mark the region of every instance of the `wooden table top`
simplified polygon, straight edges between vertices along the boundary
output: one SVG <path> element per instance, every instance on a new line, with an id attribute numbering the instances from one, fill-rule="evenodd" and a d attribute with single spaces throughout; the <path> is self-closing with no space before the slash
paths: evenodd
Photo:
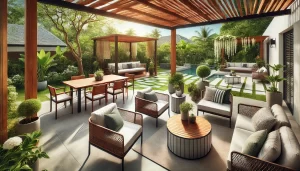
<path id="1" fill-rule="evenodd" d="M 200 116 L 196 116 L 196 122 L 194 123 L 190 123 L 187 121 L 182 121 L 181 119 L 181 115 L 179 114 L 171 117 L 167 122 L 167 129 L 173 134 L 179 137 L 190 139 L 195 139 L 203 137 L 208 135 L 211 131 L 211 125 L 207 120 Z"/>
<path id="2" fill-rule="evenodd" d="M 102 81 L 96 81 L 94 77 L 81 79 L 65 81 L 63 83 L 73 88 L 83 88 L 88 87 L 99 84 L 110 83 L 116 81 L 127 79 L 128 77 L 121 76 L 117 75 L 104 75 Z"/>

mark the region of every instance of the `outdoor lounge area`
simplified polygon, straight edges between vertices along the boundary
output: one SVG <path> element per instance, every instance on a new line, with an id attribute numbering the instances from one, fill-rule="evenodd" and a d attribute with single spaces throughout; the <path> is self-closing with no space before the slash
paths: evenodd
<path id="1" fill-rule="evenodd" d="M 282 171 L 300 171 L 300 109 L 298 105 L 300 101 L 300 45 L 300 0 L 249 1 L 216 0 L 211 1 L 179 0 L 161 1 L 151 0 L 1 0 L 0 6 L 0 170 L 48 170 L 63 171 L 67 170 L 148 171 L 182 171 L 187 170 L 230 171 L 254 171 L 259 170 Z M 8 24 L 14 24 L 14 30 L 8 30 Z M 43 30 L 47 35 L 40 34 L 38 30 Z M 151 33 L 139 32 L 152 29 Z M 185 38 L 179 34 L 191 37 Z"/>

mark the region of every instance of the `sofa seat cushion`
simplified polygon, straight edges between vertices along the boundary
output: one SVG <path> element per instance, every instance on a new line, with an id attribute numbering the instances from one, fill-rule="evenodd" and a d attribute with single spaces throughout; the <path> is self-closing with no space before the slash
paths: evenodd
<path id="1" fill-rule="evenodd" d="M 57 101 L 55 102 L 61 102 L 69 100 L 73 99 L 72 98 L 70 95 L 66 94 L 61 94 L 57 95 Z M 54 101 L 55 101 L 55 97 L 52 97 Z"/>
<path id="2" fill-rule="evenodd" d="M 104 120 L 104 115 L 107 114 L 113 114 L 117 113 L 118 114 L 119 112 L 117 108 L 117 107 L 116 103 L 112 103 L 107 105 L 106 106 L 99 109 L 91 113 L 91 121 L 95 124 L 105 127 L 106 127 Z"/>
<path id="3" fill-rule="evenodd" d="M 236 125 L 235 123 L 235 128 L 238 128 L 253 132 L 255 132 L 255 129 L 251 121 L 251 118 L 247 116 L 239 114 L 237 114 Z"/>
<path id="4" fill-rule="evenodd" d="M 234 70 L 247 71 L 252 71 L 252 68 L 238 67 L 228 67 L 224 69 L 227 70 Z"/>
<path id="5" fill-rule="evenodd" d="M 300 145 L 294 133 L 291 128 L 284 126 L 279 129 L 279 131 L 281 139 L 281 154 L 277 160 L 276 159 L 276 163 L 282 165 L 296 170 L 300 170 Z"/>
<path id="6" fill-rule="evenodd" d="M 161 100 L 159 100 L 155 102 L 157 104 L 157 108 L 158 116 L 162 114 L 167 108 L 168 110 L 169 105 L 168 102 Z M 150 110 L 154 111 L 156 109 L 153 109 L 153 105 L 151 104 L 147 104 L 149 105 L 145 105 L 144 108 Z"/>
<path id="7" fill-rule="evenodd" d="M 140 125 L 125 121 L 123 127 L 117 132 L 124 136 L 124 152 L 127 152 L 133 144 L 137 139 L 142 132 L 142 127 Z"/>
<path id="8" fill-rule="evenodd" d="M 276 123 L 274 127 L 274 129 L 278 129 L 283 126 L 291 127 L 291 125 L 286 114 L 285 113 L 282 107 L 283 106 L 281 106 L 277 104 L 276 104 L 271 107 L 271 109 L 273 114 L 276 119 Z"/>
<path id="9" fill-rule="evenodd" d="M 230 104 L 221 104 L 206 100 L 202 99 L 197 105 L 198 110 L 203 111 L 211 112 L 217 114 L 224 116 L 231 117 L 230 106 Z"/>
<path id="10" fill-rule="evenodd" d="M 118 70 L 119 75 L 120 74 L 129 73 L 140 72 L 145 71 L 145 68 L 139 68 L 141 67 L 137 68 L 133 68 L 127 69 L 122 69 Z"/>
<path id="11" fill-rule="evenodd" d="M 230 149 L 228 154 L 227 163 L 228 169 L 231 170 L 231 152 L 235 151 L 238 152 L 242 152 L 242 148 L 246 140 L 253 132 L 245 130 L 246 129 L 235 128 L 233 134 L 230 146 Z"/>

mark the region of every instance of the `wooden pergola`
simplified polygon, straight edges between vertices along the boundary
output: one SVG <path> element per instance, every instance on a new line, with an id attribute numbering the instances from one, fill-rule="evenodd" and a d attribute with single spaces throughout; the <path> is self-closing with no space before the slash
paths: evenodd
<path id="1" fill-rule="evenodd" d="M 137 36 L 133 36 L 118 34 L 113 34 L 111 35 L 99 37 L 96 37 L 92 39 L 94 42 L 94 55 L 96 55 L 96 41 L 105 41 L 114 42 L 115 48 L 115 54 L 114 58 L 115 66 L 115 73 L 118 74 L 118 60 L 119 62 L 118 53 L 118 43 L 120 42 L 125 43 L 129 43 L 130 60 L 132 60 L 132 53 L 131 48 L 132 43 L 145 42 L 150 41 L 154 41 L 154 54 L 153 58 L 154 66 L 155 70 L 154 71 L 155 75 L 157 75 L 157 39 L 155 38 L 143 37 Z"/>
<path id="2" fill-rule="evenodd" d="M 148 25 L 172 30 L 171 31 L 171 73 L 176 73 L 176 29 L 181 28 L 219 23 L 264 17 L 290 14 L 292 12 L 288 8 L 295 0 L 207 0 L 117 0 L 25 0 L 25 90 L 25 99 L 37 98 L 37 59 L 36 55 L 37 49 L 37 2 L 63 7 L 114 18 Z M 6 141 L 7 137 L 7 60 L 7 0 L 1 0 L 0 3 L 0 90 L 0 142 Z"/>

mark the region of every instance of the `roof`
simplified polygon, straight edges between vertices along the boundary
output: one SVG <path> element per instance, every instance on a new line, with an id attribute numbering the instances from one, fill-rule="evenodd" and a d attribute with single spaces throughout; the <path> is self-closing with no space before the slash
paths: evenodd
<path id="1" fill-rule="evenodd" d="M 159 38 L 157 42 L 158 46 L 159 46 L 165 43 L 170 43 L 171 41 L 171 36 L 163 36 Z M 193 42 L 189 39 L 178 34 L 176 36 L 176 45 L 179 41 L 183 40 L 188 43 L 189 43 Z"/>
<path id="2" fill-rule="evenodd" d="M 10 24 L 8 24 L 8 46 L 24 46 L 25 32 L 24 25 Z M 66 47 L 66 44 L 50 32 L 45 29 L 41 27 L 38 27 L 38 33 L 37 38 L 38 36 L 38 40 L 37 42 L 38 46 L 51 47 L 61 46 L 62 47 Z"/>
<path id="3" fill-rule="evenodd" d="M 156 38 L 142 37 L 137 36 L 133 36 L 118 34 L 114 34 L 110 35 L 101 37 L 96 37 L 91 39 L 94 40 L 104 40 L 112 42 L 116 41 L 115 40 L 116 35 L 118 38 L 118 42 L 141 42 L 157 40 Z"/>
<path id="4" fill-rule="evenodd" d="M 296 0 L 259 0 L 261 1 L 253 0 L 238 0 L 234 1 L 230 0 L 166 0 L 159 0 L 39 0 L 39 2 L 45 3 L 72 9 L 114 18 L 153 26 L 162 28 L 173 29 L 196 26 L 242 20 L 247 19 L 290 14 L 291 10 L 287 8 Z"/>

